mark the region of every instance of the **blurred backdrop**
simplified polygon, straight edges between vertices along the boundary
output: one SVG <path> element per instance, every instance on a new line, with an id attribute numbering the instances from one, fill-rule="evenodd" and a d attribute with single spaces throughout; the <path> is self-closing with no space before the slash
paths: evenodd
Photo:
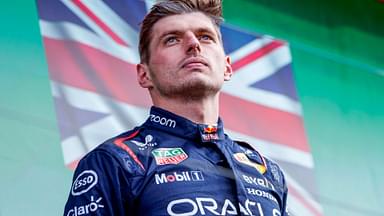
<path id="1" fill-rule="evenodd" d="M 275 76 L 247 84 L 254 94 L 278 98 L 276 105 L 257 100 L 259 105 L 249 107 L 242 94 L 234 95 L 238 87 L 229 85 L 224 88 L 223 104 L 233 102 L 232 97 L 240 98 L 242 106 L 222 110 L 224 116 L 228 116 L 230 132 L 241 138 L 248 138 L 267 155 L 280 162 L 291 178 L 295 194 L 292 200 L 293 212 L 297 215 L 357 216 L 368 215 L 384 215 L 381 207 L 384 202 L 384 171 L 382 167 L 384 148 L 384 29 L 381 24 L 384 19 L 384 4 L 377 0 L 326 1 L 314 0 L 310 1 L 286 0 L 277 1 L 257 0 L 224 0 L 224 15 L 226 22 L 222 30 L 224 37 L 226 50 L 234 59 L 238 70 L 234 77 L 249 73 L 245 69 L 257 61 L 257 51 L 246 54 L 242 53 L 241 48 L 255 45 L 261 47 L 265 57 L 281 51 L 284 58 L 265 58 L 269 62 L 274 62 L 279 66 L 268 66 L 275 71 Z M 2 31 L 0 35 L 0 172 L 0 216 L 27 215 L 61 215 L 71 184 L 72 170 L 80 156 L 94 147 L 98 141 L 115 134 L 98 133 L 90 138 L 85 136 L 94 133 L 88 126 L 91 120 L 112 125 L 108 132 L 120 132 L 143 120 L 148 102 L 136 87 L 128 88 L 129 101 L 122 95 L 107 91 L 108 87 L 100 84 L 111 73 L 101 73 L 96 77 L 87 77 L 95 86 L 83 86 L 84 82 L 71 82 L 70 77 L 77 75 L 70 68 L 90 68 L 84 62 L 93 62 L 87 54 L 117 57 L 109 66 L 116 70 L 119 76 L 125 76 L 122 67 L 115 66 L 122 62 L 135 63 L 137 56 L 131 49 L 124 49 L 125 44 L 135 45 L 137 26 L 133 25 L 145 11 L 150 1 L 105 1 L 90 6 L 88 1 L 6 1 L 0 11 Z M 132 27 L 124 29 L 130 36 L 118 38 L 122 34 L 113 24 L 108 25 L 117 35 L 111 43 L 107 41 L 108 36 L 94 37 L 101 34 L 75 8 L 89 8 L 88 12 L 100 13 L 104 5 L 108 5 Z M 285 120 L 262 119 L 253 121 L 251 126 L 261 120 L 267 127 L 256 126 L 257 130 L 236 128 L 236 121 L 229 118 L 255 110 L 270 113 Z M 82 58 L 78 67 L 70 67 L 65 58 L 66 50 L 56 41 L 66 40 L 64 48 L 72 46 L 71 41 L 77 41 L 87 46 L 74 46 L 69 53 L 77 59 Z M 87 97 L 90 102 L 74 106 L 70 93 Z M 124 16 L 124 8 L 137 7 L 130 15 Z M 128 76 L 126 81 L 133 86 L 136 80 Z M 106 69 L 109 63 L 95 65 Z M 101 49 L 105 42 L 111 49 Z M 119 121 L 109 118 L 111 112 Z M 274 129 L 270 137 L 263 135 Z M 73 50 L 77 50 L 82 55 L 74 55 Z M 74 27 L 76 33 L 68 34 Z M 257 99 L 247 98 L 248 103 Z M 278 63 L 282 59 L 287 59 L 285 63 Z M 61 63 L 64 67 L 55 67 Z"/>

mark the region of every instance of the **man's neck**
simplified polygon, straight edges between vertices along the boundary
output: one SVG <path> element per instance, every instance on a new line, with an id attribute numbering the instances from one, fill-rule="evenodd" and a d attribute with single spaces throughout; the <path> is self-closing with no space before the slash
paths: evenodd
<path id="1" fill-rule="evenodd" d="M 217 123 L 219 115 L 219 105 L 218 94 L 213 98 L 209 98 L 196 101 L 194 100 L 184 100 L 166 99 L 162 99 L 153 101 L 154 105 L 188 119 L 196 123 L 208 124 L 212 125 Z"/>

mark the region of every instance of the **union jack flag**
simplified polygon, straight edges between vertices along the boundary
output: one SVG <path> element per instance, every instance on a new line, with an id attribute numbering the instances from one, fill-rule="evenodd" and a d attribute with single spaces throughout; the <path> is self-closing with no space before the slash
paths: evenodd
<path id="1" fill-rule="evenodd" d="M 139 62 L 139 56 L 137 51 L 139 24 L 153 2 L 140 0 L 37 0 L 41 32 L 43 37 L 49 70 L 50 80 L 60 132 L 65 165 L 73 170 L 81 157 L 108 138 L 142 123 L 146 118 L 151 101 L 146 90 L 137 85 L 135 65 Z M 313 171 L 314 163 L 304 131 L 301 108 L 297 95 L 292 75 L 291 58 L 289 47 L 286 43 L 268 36 L 248 32 L 226 23 L 221 28 L 226 53 L 231 57 L 235 74 L 230 82 L 225 82 L 220 101 L 220 115 L 224 120 L 227 132 L 234 138 L 247 141 L 267 156 L 279 163 L 284 170 L 289 186 L 288 204 L 292 215 L 303 216 L 319 216 L 323 214 L 317 196 Z"/>

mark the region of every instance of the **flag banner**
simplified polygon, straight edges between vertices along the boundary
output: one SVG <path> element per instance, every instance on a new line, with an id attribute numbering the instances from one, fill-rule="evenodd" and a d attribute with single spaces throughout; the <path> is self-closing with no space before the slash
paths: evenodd
<path id="1" fill-rule="evenodd" d="M 39 22 L 48 64 L 52 94 L 55 104 L 57 119 L 60 131 L 64 163 L 69 168 L 74 169 L 77 163 L 85 154 L 110 137 L 131 129 L 145 121 L 151 102 L 147 91 L 138 85 L 136 75 L 136 65 L 139 61 L 138 46 L 138 33 L 141 20 L 151 6 L 152 1 L 124 0 L 37 0 Z M 317 196 L 314 174 L 314 164 L 311 152 L 306 138 L 301 111 L 301 105 L 296 92 L 291 65 L 292 61 L 288 43 L 269 36 L 246 31 L 228 23 L 224 23 L 221 28 L 225 52 L 231 57 L 234 74 L 231 81 L 225 83 L 220 98 L 220 114 L 224 121 L 227 133 L 236 139 L 247 141 L 266 156 L 279 163 L 285 173 L 289 189 L 288 205 L 291 215 L 300 216 L 317 216 L 324 215 Z"/>

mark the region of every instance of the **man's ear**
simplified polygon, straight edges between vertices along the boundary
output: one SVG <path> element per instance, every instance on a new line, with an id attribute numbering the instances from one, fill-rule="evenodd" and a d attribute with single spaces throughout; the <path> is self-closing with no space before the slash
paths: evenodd
<path id="1" fill-rule="evenodd" d="M 136 65 L 137 74 L 137 78 L 138 82 L 139 83 L 141 87 L 146 88 L 152 88 L 153 86 L 152 80 L 150 74 L 148 66 L 145 64 L 141 63 Z"/>
<path id="2" fill-rule="evenodd" d="M 229 81 L 230 80 L 232 75 L 233 75 L 233 71 L 231 65 L 231 61 L 229 56 L 226 56 L 226 60 L 225 58 L 226 63 L 224 75 L 224 79 L 225 81 Z"/>

